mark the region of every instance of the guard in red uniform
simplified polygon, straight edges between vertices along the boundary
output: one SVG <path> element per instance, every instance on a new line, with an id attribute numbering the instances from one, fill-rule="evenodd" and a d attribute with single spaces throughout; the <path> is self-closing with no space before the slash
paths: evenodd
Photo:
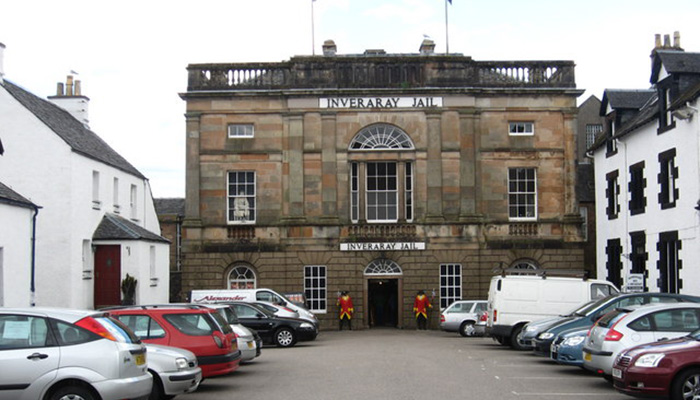
<path id="1" fill-rule="evenodd" d="M 414 311 L 417 323 L 417 329 L 427 330 L 427 310 L 432 307 L 428 298 L 422 290 L 418 292 L 414 302 L 413 312 Z"/>
<path id="2" fill-rule="evenodd" d="M 352 300 L 347 291 L 343 291 L 337 302 L 337 306 L 339 306 L 339 329 L 341 331 L 346 320 L 350 331 L 352 330 L 352 326 L 351 322 L 354 311 Z"/>

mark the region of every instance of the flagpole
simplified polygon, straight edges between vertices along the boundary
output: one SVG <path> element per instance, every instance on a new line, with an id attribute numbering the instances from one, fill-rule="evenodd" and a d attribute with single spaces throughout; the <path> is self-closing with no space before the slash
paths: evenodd
<path id="1" fill-rule="evenodd" d="M 448 26 L 448 0 L 445 0 L 445 16 L 446 36 L 446 54 L 449 54 L 449 45 Z"/>
<path id="2" fill-rule="evenodd" d="M 314 4 L 315 0 L 311 0 L 311 15 L 312 35 L 312 55 L 315 55 L 315 34 L 314 23 L 315 25 L 314 16 Z"/>

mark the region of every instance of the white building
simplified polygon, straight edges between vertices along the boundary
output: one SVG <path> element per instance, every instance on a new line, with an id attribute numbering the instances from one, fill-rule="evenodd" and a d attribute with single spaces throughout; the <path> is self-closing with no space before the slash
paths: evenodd
<path id="1" fill-rule="evenodd" d="M 148 180 L 142 174 L 87 127 L 87 97 L 81 95 L 79 82 L 74 82 L 70 76 L 65 86 L 59 84 L 58 94 L 45 101 L 5 78 L 0 63 L 0 139 L 2 151 L 0 155 L 0 181 L 41 208 L 36 219 L 36 245 L 33 274 L 28 282 L 23 273 L 17 275 L 12 271 L 27 268 L 26 261 L 31 254 L 10 259 L 8 246 L 17 247 L 27 238 L 26 228 L 31 218 L 15 217 L 17 221 L 9 223 L 3 218 L 0 239 L 0 282 L 4 282 L 4 306 L 26 306 L 31 305 L 90 308 L 121 303 L 121 282 L 128 273 L 138 280 L 135 297 L 137 303 L 163 303 L 168 301 L 169 242 L 161 236 Z M 4 47 L 0 44 L 0 61 Z M 35 286 L 27 285 L 33 279 Z"/>
<path id="2" fill-rule="evenodd" d="M 597 251 L 597 273 L 599 278 L 607 279 L 620 286 L 631 286 L 630 274 L 640 274 L 644 277 L 642 290 L 700 295 L 700 268 L 696 265 L 700 252 L 700 117 L 698 113 L 698 98 L 700 94 L 700 53 L 690 53 L 682 51 L 677 34 L 671 46 L 667 36 L 663 47 L 657 35 L 657 45 L 652 54 L 651 89 L 639 90 L 606 90 L 601 104 L 601 115 L 606 115 L 607 129 L 593 147 L 596 189 Z"/>

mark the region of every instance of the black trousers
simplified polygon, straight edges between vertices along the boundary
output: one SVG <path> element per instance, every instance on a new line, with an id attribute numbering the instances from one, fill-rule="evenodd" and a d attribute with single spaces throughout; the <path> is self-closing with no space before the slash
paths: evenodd
<path id="1" fill-rule="evenodd" d="M 416 316 L 417 326 L 418 329 L 427 330 L 427 319 L 423 314 L 419 314 Z"/>
<path id="2" fill-rule="evenodd" d="M 347 320 L 347 323 L 349 330 L 352 330 L 352 326 L 351 319 L 346 315 L 344 315 L 339 321 L 339 330 L 342 330 L 345 323 Z"/>

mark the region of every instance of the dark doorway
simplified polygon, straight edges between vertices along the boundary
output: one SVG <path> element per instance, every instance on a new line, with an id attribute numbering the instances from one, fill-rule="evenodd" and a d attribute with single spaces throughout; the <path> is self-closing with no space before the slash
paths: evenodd
<path id="1" fill-rule="evenodd" d="M 120 245 L 101 245 L 96 247 L 94 271 L 95 271 L 94 282 L 94 305 L 95 309 L 102 307 L 121 304 L 120 280 L 121 274 L 121 260 L 120 262 L 121 249 Z"/>
<path id="2" fill-rule="evenodd" d="M 370 315 L 369 324 L 370 327 L 396 327 L 398 320 L 398 280 L 394 279 L 370 279 L 368 282 L 368 299 Z"/>

